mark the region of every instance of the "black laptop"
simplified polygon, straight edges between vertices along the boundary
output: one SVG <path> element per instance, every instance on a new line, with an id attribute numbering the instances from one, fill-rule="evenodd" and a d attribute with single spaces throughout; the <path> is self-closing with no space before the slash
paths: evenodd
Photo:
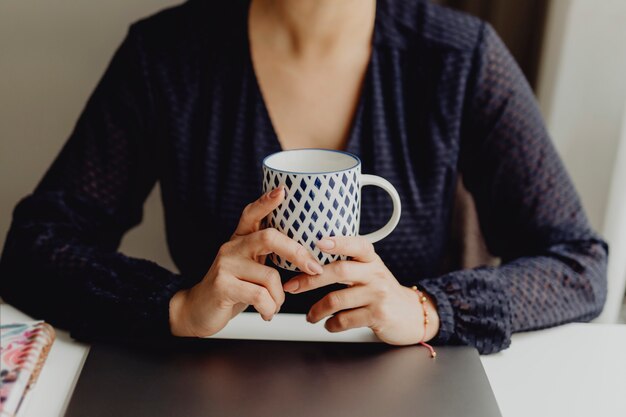
<path id="1" fill-rule="evenodd" d="M 179 416 L 254 417 L 283 416 L 298 417 L 369 416 L 482 417 L 501 416 L 476 350 L 468 347 L 437 347 L 438 355 L 434 360 L 422 346 L 395 347 L 377 343 L 335 343 L 208 339 L 182 342 L 166 346 L 146 347 L 95 344 L 91 349 L 67 410 L 67 417 L 131 416 L 136 417 Z"/>

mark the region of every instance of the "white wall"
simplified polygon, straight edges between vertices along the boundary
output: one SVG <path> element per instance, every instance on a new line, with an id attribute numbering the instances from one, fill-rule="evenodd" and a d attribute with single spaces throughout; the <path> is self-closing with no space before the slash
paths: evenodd
<path id="1" fill-rule="evenodd" d="M 623 297 L 626 287 L 626 107 L 624 108 L 621 139 L 618 149 L 615 153 L 616 157 L 613 175 L 609 192 L 605 221 L 604 234 L 610 245 L 609 267 L 608 271 L 609 281 L 609 296 L 603 312 L 598 321 L 613 322 L 619 315 L 619 309 L 623 312 L 622 322 L 626 324 L 626 301 Z M 611 296 L 612 292 L 616 295 Z"/>
<path id="2" fill-rule="evenodd" d="M 32 191 L 69 135 L 88 97 L 96 85 L 113 53 L 124 37 L 130 23 L 181 0 L 115 0 L 95 1 L 73 0 L 1 0 L 0 5 L 0 241 L 2 246 L 10 223 L 12 210 L 18 200 Z M 157 194 L 153 193 L 147 202 L 144 223 L 125 237 L 122 248 L 125 253 L 159 261 L 164 266 L 174 268 L 165 245 L 162 215 Z"/>
<path id="3" fill-rule="evenodd" d="M 609 262 L 609 297 L 600 321 L 615 321 L 623 298 L 626 260 L 626 231 L 616 233 L 616 227 L 623 227 L 626 208 L 623 203 L 626 192 L 626 172 L 615 163 L 621 141 L 622 154 L 626 146 L 626 87 L 626 0 L 552 0 L 540 73 L 538 94 L 542 110 L 551 134 L 580 193 L 592 225 L 605 235 L 611 247 Z"/>

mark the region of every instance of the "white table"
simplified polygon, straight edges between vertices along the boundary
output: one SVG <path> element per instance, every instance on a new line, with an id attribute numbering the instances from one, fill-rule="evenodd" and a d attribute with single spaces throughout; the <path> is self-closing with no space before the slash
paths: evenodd
<path id="1" fill-rule="evenodd" d="M 480 357 L 502 413 L 504 417 L 555 416 L 606 417 L 626 417 L 626 324 L 617 325 L 573 323 L 556 328 L 514 335 L 509 349 L 494 355 Z"/>
<path id="2" fill-rule="evenodd" d="M 514 335 L 512 347 L 498 354 L 480 357 L 504 417 L 541 416 L 626 417 L 626 325 L 570 324 L 552 329 Z M 88 352 L 88 346 L 71 340 L 66 332 L 57 331 L 57 339 L 24 411 L 19 417 L 62 417 Z M 321 325 L 317 327 L 291 315 L 279 315 L 269 324 L 252 315 L 238 316 L 221 336 L 233 337 L 246 332 L 255 338 L 312 338 L 331 341 L 339 339 L 324 332 Z M 9 305 L 1 304 L 0 309 L 0 321 L 4 323 L 32 320 Z M 367 340 L 367 334 L 358 331 L 339 337 L 343 340 Z M 294 334 L 293 325 L 298 320 L 303 321 Z"/>

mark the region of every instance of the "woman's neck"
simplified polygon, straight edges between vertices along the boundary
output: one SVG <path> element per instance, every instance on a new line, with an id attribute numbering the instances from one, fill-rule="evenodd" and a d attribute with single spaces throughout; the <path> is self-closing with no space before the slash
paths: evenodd
<path id="1" fill-rule="evenodd" d="M 374 26 L 376 0 L 253 0 L 251 6 L 251 14 L 255 13 L 264 23 L 265 41 L 284 51 L 301 57 L 331 54 L 360 45 L 370 45 Z"/>

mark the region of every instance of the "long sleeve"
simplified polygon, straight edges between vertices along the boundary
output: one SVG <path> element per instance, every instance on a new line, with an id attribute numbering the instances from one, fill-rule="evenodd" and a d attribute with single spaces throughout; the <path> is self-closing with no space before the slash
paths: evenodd
<path id="1" fill-rule="evenodd" d="M 549 138 L 531 90 L 513 59 L 490 26 L 485 25 L 475 51 L 472 74 L 468 86 L 459 169 L 463 176 L 465 185 L 475 199 L 481 227 L 490 252 L 503 259 L 500 266 L 457 271 L 438 277 L 423 280 L 418 283 L 436 299 L 441 320 L 437 343 L 461 343 L 476 346 L 481 353 L 493 353 L 508 347 L 513 332 L 544 328 L 572 321 L 588 321 L 601 312 L 606 296 L 606 276 L 607 246 L 590 228 L 574 188 Z"/>
<path id="2" fill-rule="evenodd" d="M 117 251 L 121 238 L 126 231 L 141 222 L 143 202 L 157 180 L 157 169 L 152 100 L 140 36 L 132 27 L 128 36 L 116 53 L 103 77 L 88 102 L 67 143 L 32 195 L 25 198 L 16 206 L 0 264 L 0 294 L 4 300 L 32 315 L 44 318 L 59 326 L 69 328 L 75 337 L 86 339 L 97 337 L 164 336 L 169 334 L 168 309 L 170 299 L 181 286 L 182 278 L 151 262 L 127 257 Z"/>

